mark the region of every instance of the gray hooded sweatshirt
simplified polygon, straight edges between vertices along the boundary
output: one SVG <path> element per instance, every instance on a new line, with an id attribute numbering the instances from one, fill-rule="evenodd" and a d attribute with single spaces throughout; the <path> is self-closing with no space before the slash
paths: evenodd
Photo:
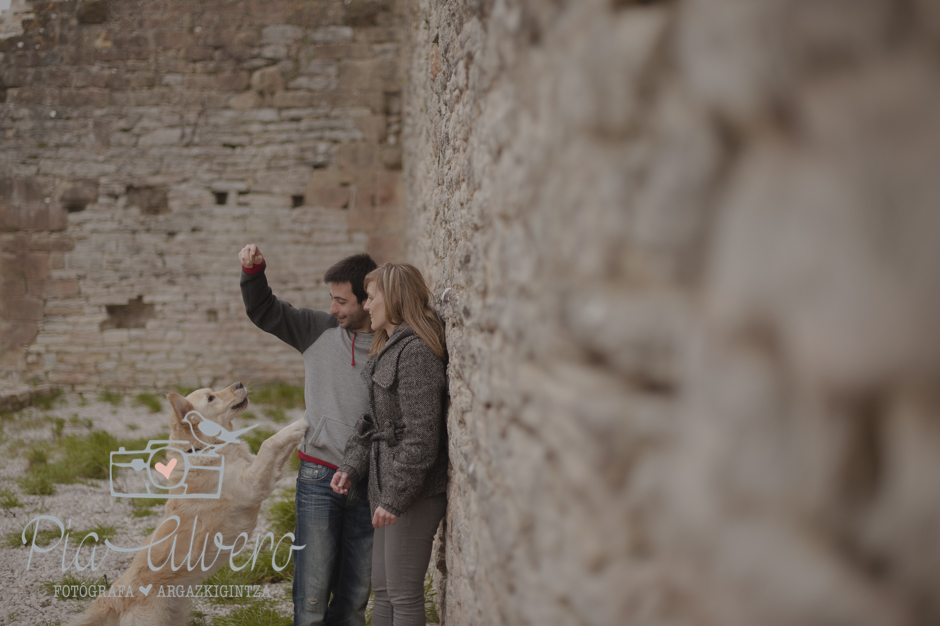
<path id="1" fill-rule="evenodd" d="M 247 315 L 256 326 L 274 335 L 301 353 L 305 363 L 305 418 L 309 426 L 299 450 L 305 454 L 337 466 L 342 462 L 346 444 L 357 422 L 369 409 L 368 388 L 359 375 L 367 363 L 374 333 L 358 333 L 341 328 L 337 319 L 329 313 L 307 309 L 296 309 L 288 303 L 279 300 L 272 294 L 263 269 L 255 274 L 242 271 L 240 284 Z"/>

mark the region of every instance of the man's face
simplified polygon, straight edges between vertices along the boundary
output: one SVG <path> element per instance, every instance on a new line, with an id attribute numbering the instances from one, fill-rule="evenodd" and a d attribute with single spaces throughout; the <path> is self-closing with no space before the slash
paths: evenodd
<path id="1" fill-rule="evenodd" d="M 349 282 L 330 283 L 330 291 L 332 300 L 329 312 L 337 318 L 342 328 L 360 332 L 372 332 L 369 317 L 356 298 Z"/>

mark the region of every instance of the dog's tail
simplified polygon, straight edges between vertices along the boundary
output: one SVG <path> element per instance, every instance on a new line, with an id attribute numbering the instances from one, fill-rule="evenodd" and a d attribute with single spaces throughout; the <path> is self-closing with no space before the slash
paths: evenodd
<path id="1" fill-rule="evenodd" d="M 73 621 L 69 622 L 68 626 L 119 626 L 119 618 L 117 613 L 111 605 L 107 602 L 105 598 L 96 598 L 85 612 L 75 618 Z"/>

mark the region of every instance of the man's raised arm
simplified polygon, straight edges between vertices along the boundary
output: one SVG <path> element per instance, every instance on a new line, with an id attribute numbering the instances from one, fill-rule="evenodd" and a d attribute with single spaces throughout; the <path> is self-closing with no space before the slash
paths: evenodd
<path id="1" fill-rule="evenodd" d="M 329 313 L 307 309 L 296 309 L 288 303 L 277 299 L 268 285 L 265 274 L 266 262 L 258 246 L 254 244 L 248 244 L 239 252 L 238 257 L 242 267 L 240 285 L 247 315 L 256 326 L 276 336 L 302 353 L 327 329 L 338 325 L 337 319 Z"/>

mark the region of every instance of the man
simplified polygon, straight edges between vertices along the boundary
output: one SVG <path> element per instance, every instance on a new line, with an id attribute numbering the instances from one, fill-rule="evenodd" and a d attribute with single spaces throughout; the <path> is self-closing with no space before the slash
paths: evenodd
<path id="1" fill-rule="evenodd" d="M 298 452 L 301 459 L 296 498 L 297 519 L 295 545 L 306 545 L 296 555 L 293 589 L 294 626 L 363 626 L 370 589 L 373 530 L 365 485 L 356 485 L 345 495 L 336 494 L 329 485 L 342 459 L 346 443 L 360 417 L 368 411 L 368 389 L 359 376 L 368 358 L 373 336 L 369 316 L 363 309 L 365 276 L 377 266 L 368 254 L 353 255 L 337 263 L 326 272 L 323 280 L 329 284 L 332 301 L 329 312 L 297 309 L 275 297 L 265 278 L 265 259 L 255 244 L 248 244 L 238 255 L 242 265 L 241 288 L 247 315 L 255 325 L 297 349 L 304 356 L 306 417 L 309 427 Z"/>

